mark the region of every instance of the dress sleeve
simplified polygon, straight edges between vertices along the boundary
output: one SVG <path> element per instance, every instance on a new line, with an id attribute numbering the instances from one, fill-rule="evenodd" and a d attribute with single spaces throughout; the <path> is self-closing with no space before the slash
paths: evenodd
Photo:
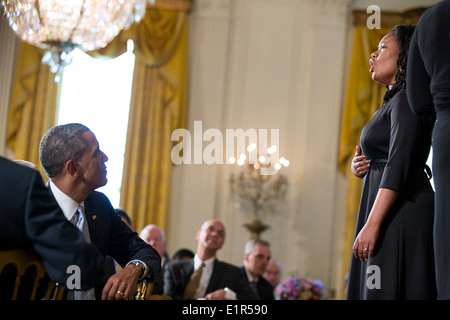
<path id="1" fill-rule="evenodd" d="M 405 90 L 393 97 L 389 110 L 390 130 L 390 138 L 388 162 L 385 167 L 380 185 L 380 188 L 386 188 L 398 191 L 406 183 L 416 148 L 417 144 L 421 125 L 420 117 L 413 114 L 408 103 Z"/>

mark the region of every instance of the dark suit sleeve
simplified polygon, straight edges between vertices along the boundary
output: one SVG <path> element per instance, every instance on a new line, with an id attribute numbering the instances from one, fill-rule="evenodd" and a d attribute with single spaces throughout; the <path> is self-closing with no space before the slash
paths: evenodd
<path id="1" fill-rule="evenodd" d="M 412 38 L 408 55 L 407 78 L 407 89 L 411 107 L 415 113 L 420 113 L 429 111 L 433 108 L 438 112 L 442 110 L 448 110 L 450 98 L 450 43 L 449 39 L 450 23 L 449 15 L 450 9 L 450 1 L 446 0 L 441 2 L 425 11 L 420 18 Z"/>
<path id="2" fill-rule="evenodd" d="M 274 300 L 274 289 L 270 283 L 265 279 L 263 277 L 259 277 L 258 284 L 258 290 L 260 294 L 261 299 L 264 300 Z"/>
<path id="3" fill-rule="evenodd" d="M 60 208 L 43 183 L 40 174 L 34 170 L 29 186 L 26 192 L 26 200 L 24 221 L 27 236 L 31 240 L 33 248 L 41 258 L 48 274 L 51 279 L 64 285 L 66 285 L 68 277 L 72 275 L 72 272 L 67 273 L 67 268 L 72 265 L 80 267 L 81 282 L 80 284 L 82 289 L 86 289 L 96 284 L 101 278 L 104 268 L 104 258 L 96 247 L 84 241 L 82 234 L 64 216 Z"/>
<path id="4" fill-rule="evenodd" d="M 433 99 L 430 90 L 431 79 L 425 68 L 424 62 L 420 50 L 418 42 L 418 30 L 415 31 L 411 40 L 410 45 L 407 64 L 407 97 L 409 101 L 410 107 L 415 114 L 420 114 L 426 112 L 434 111 Z"/>
<path id="5" fill-rule="evenodd" d="M 151 278 L 154 279 L 160 271 L 161 267 L 161 258 L 156 250 L 141 239 L 136 232 L 132 231 L 121 219 L 119 215 L 117 214 L 106 196 L 97 192 L 96 194 L 102 197 L 103 208 L 108 208 L 111 219 L 111 229 L 108 246 L 107 254 L 113 258 L 123 267 L 132 260 L 137 259 L 142 261 L 149 267 L 151 268 Z"/>
<path id="6" fill-rule="evenodd" d="M 176 300 L 185 300 L 187 299 L 183 296 L 184 290 L 189 280 L 194 268 L 194 264 L 192 259 L 192 261 L 182 262 L 183 261 L 168 263 L 164 269 L 164 294 L 169 296 Z"/>
<path id="7" fill-rule="evenodd" d="M 243 274 L 240 268 L 236 267 L 235 266 L 236 270 L 228 273 L 233 276 L 233 285 L 228 287 L 237 293 L 236 294 L 238 300 L 259 300 L 259 297 L 256 296 L 252 289 L 251 289 L 248 281 Z"/>
<path id="8" fill-rule="evenodd" d="M 244 275 L 241 268 L 225 262 L 220 261 L 216 259 L 214 263 L 214 269 L 207 289 L 207 293 L 209 293 L 227 287 L 235 292 L 238 300 L 260 300 L 258 298 L 250 287 L 248 281 Z"/>

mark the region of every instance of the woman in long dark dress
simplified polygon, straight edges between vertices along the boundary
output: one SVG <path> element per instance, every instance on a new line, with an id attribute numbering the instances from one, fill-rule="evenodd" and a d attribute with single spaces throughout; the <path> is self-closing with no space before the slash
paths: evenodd
<path id="1" fill-rule="evenodd" d="M 436 299 L 436 291 L 434 270 L 433 245 L 434 193 L 425 169 L 430 149 L 434 115 L 415 116 L 409 106 L 406 94 L 406 68 L 408 49 L 414 26 L 396 26 L 381 40 L 378 49 L 371 54 L 370 65 L 373 80 L 385 84 L 387 88 L 382 105 L 362 131 L 360 141 L 361 147 L 357 146 L 351 169 L 354 174 L 364 179 L 353 248 L 353 255 L 350 265 L 347 299 Z"/>

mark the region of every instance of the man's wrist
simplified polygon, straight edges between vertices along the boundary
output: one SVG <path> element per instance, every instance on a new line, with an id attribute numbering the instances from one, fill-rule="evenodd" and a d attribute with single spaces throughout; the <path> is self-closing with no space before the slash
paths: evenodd
<path id="1" fill-rule="evenodd" d="M 140 268 L 142 271 L 139 277 L 138 281 L 140 281 L 151 274 L 150 268 L 143 262 L 140 260 L 134 259 L 136 260 L 130 260 L 132 261 L 128 262 L 126 266 L 130 264 L 132 264 Z"/>

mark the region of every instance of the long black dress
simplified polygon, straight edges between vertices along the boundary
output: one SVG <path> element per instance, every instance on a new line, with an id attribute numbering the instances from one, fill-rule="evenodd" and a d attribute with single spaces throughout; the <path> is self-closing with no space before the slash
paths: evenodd
<path id="1" fill-rule="evenodd" d="M 355 233 L 355 238 L 366 222 L 380 187 L 398 191 L 399 195 L 383 221 L 372 257 L 362 262 L 352 255 L 347 292 L 347 299 L 436 299 L 432 234 L 434 214 L 434 193 L 425 170 L 431 143 L 431 133 L 435 116 L 414 116 L 408 103 L 405 90 L 399 92 L 386 104 L 376 111 L 373 117 L 363 129 L 361 135 L 361 147 L 367 159 L 371 159 L 371 166 L 363 180 L 362 192 Z"/>
<path id="2" fill-rule="evenodd" d="M 430 110 L 435 110 L 437 120 L 433 132 L 433 174 L 436 191 L 435 206 L 435 218 L 434 241 L 438 299 L 450 300 L 450 150 L 450 35 L 450 0 L 445 0 L 425 12 L 420 19 L 410 44 L 407 73 L 407 91 L 410 105 L 414 112 L 419 114 Z"/>

